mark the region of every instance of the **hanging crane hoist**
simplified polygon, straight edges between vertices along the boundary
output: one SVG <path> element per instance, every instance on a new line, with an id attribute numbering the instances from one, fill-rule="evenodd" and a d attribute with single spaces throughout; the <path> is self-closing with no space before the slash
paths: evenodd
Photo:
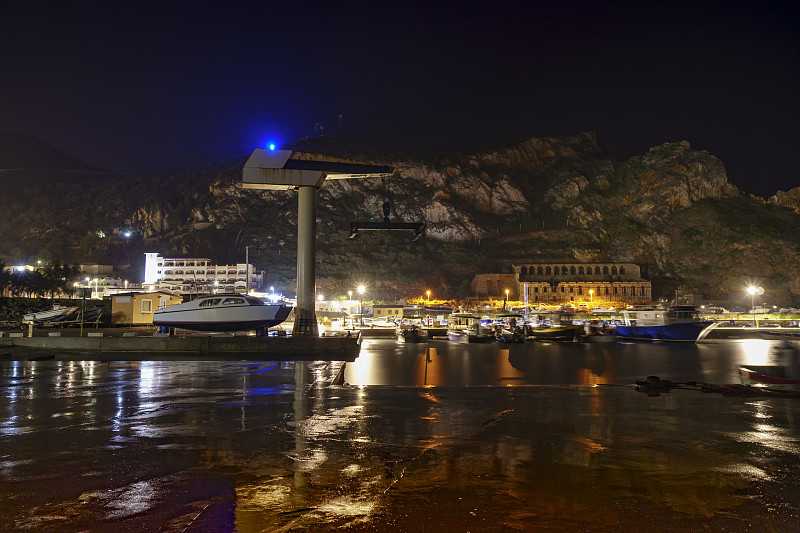
<path id="1" fill-rule="evenodd" d="M 383 222 L 377 222 L 373 221 L 365 222 L 351 222 L 351 234 L 348 239 L 354 240 L 361 231 L 413 231 L 414 234 L 412 242 L 417 242 L 425 234 L 425 225 L 421 223 L 390 222 L 391 210 L 391 200 L 389 195 L 388 178 L 383 177 L 384 196 L 385 200 L 382 207 L 384 217 Z"/>

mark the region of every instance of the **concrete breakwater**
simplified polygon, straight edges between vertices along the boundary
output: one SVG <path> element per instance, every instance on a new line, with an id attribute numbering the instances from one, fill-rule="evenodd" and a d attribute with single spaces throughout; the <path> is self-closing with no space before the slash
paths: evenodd
<path id="1" fill-rule="evenodd" d="M 140 337 L 6 337 L 0 338 L 0 355 L 7 360 L 28 360 L 34 358 L 48 358 L 68 360 L 144 360 L 180 358 L 255 360 L 274 359 L 316 359 L 354 361 L 360 350 L 359 337 L 302 338 L 234 336 Z"/>

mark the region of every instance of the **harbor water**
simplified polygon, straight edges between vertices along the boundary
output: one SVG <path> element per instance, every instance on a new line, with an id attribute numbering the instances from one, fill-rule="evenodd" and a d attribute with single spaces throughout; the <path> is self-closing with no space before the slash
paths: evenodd
<path id="1" fill-rule="evenodd" d="M 678 382 L 735 383 L 738 364 L 768 364 L 773 341 L 744 340 L 705 345 L 540 343 L 456 345 L 441 341 L 405 344 L 388 340 L 366 340 L 355 362 L 293 361 L 0 361 L 0 530 L 5 531 L 603 531 L 793 531 L 800 519 L 800 400 L 787 397 L 733 396 L 679 388 L 650 396 L 636 391 L 631 383 L 652 374 Z"/>
<path id="2" fill-rule="evenodd" d="M 758 339 L 733 340 L 703 344 L 675 343 L 621 342 L 609 344 L 558 342 L 458 344 L 445 341 L 432 341 L 424 343 L 401 343 L 388 340 L 365 339 L 359 358 L 346 366 L 345 381 L 353 385 L 421 385 L 454 386 L 630 384 L 649 375 L 680 382 L 693 381 L 721 384 L 738 383 L 737 370 L 739 365 L 770 365 L 771 351 L 778 342 Z"/>

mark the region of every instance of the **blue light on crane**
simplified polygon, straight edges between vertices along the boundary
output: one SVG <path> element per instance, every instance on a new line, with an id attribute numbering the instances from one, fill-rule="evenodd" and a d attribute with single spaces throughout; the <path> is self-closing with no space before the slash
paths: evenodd
<path id="1" fill-rule="evenodd" d="M 274 151 L 276 147 L 274 143 L 270 143 L 269 142 L 268 147 L 270 151 Z"/>

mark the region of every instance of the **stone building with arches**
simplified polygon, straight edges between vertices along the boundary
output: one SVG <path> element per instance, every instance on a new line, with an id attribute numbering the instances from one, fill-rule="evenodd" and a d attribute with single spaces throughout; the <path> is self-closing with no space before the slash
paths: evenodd
<path id="1" fill-rule="evenodd" d="M 587 302 L 593 301 L 639 303 L 652 301 L 652 293 L 651 282 L 642 278 L 639 265 L 632 263 L 618 263 L 538 262 L 513 265 L 515 277 L 518 284 L 518 294 L 524 295 L 526 284 L 529 303 L 541 302 L 546 303 Z"/>

